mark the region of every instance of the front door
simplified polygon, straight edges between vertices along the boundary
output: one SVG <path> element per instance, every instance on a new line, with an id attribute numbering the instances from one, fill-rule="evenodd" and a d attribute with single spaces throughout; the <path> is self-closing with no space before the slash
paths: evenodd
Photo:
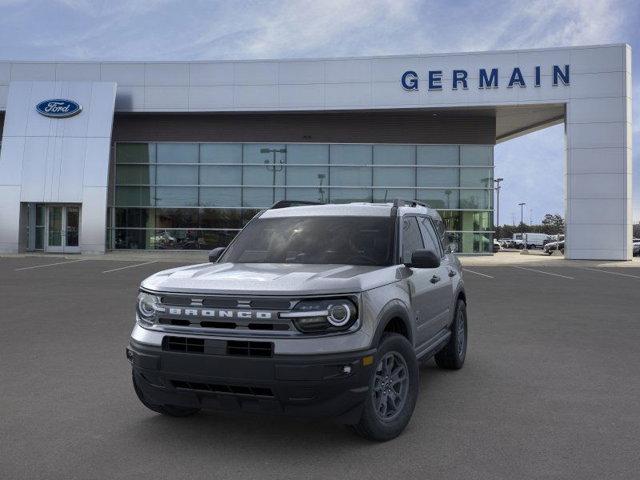
<path id="1" fill-rule="evenodd" d="M 79 253 L 79 234 L 80 206 L 75 206 L 52 205 L 46 207 L 46 237 L 45 251 L 53 253 Z"/>

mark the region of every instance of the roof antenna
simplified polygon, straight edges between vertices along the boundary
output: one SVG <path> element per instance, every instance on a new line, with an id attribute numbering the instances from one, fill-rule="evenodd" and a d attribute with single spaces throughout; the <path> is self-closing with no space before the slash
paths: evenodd
<path id="1" fill-rule="evenodd" d="M 387 199 L 388 189 L 385 189 L 385 192 L 384 199 L 383 203 L 386 203 L 387 201 Z"/>

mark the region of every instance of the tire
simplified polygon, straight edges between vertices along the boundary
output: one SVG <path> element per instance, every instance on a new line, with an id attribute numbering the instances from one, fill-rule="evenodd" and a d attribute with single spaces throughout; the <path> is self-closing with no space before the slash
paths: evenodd
<path id="1" fill-rule="evenodd" d="M 156 405 L 151 403 L 145 398 L 136 378 L 136 374 L 132 371 L 132 380 L 135 392 L 142 404 L 149 409 L 157 413 L 173 417 L 185 417 L 193 415 L 199 412 L 200 408 L 191 408 L 172 405 Z"/>
<path id="2" fill-rule="evenodd" d="M 435 356 L 436 363 L 440 368 L 452 370 L 457 370 L 463 367 L 466 356 L 467 344 L 467 322 L 466 305 L 463 300 L 458 300 L 454 320 L 451 326 L 451 336 L 448 342 L 443 349 L 438 352 Z"/>
<path id="3" fill-rule="evenodd" d="M 359 421 L 353 428 L 356 433 L 369 440 L 382 442 L 390 440 L 400 435 L 410 421 L 416 403 L 419 390 L 419 369 L 412 344 L 404 337 L 398 334 L 385 334 L 381 339 L 376 358 L 376 368 L 372 370 L 369 393 L 365 402 L 362 415 Z M 395 384 L 388 383 L 392 376 L 401 375 Z M 387 369 L 397 372 L 393 375 L 385 376 Z M 390 392 L 394 392 L 395 396 L 391 396 Z"/>

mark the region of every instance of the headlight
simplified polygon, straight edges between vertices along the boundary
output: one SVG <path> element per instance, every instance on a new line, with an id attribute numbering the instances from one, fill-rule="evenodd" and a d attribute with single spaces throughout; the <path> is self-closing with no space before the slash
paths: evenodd
<path id="1" fill-rule="evenodd" d="M 152 323 L 160 302 L 159 297 L 145 292 L 140 292 L 137 299 L 137 312 L 140 319 L 148 323 Z"/>
<path id="2" fill-rule="evenodd" d="M 292 319 L 293 322 L 297 329 L 304 333 L 325 333 L 348 330 L 358 321 L 357 308 L 353 301 L 345 298 L 340 299 L 332 299 L 304 300 L 298 303 L 291 312 L 281 313 L 279 317 Z"/>

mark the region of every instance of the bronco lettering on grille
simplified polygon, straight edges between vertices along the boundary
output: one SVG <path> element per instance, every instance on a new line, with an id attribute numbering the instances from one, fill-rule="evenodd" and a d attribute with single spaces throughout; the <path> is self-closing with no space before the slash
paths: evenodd
<path id="1" fill-rule="evenodd" d="M 171 315 L 180 316 L 224 318 L 251 319 L 256 319 L 267 320 L 273 318 L 273 312 L 265 311 L 240 310 L 224 309 L 209 309 L 187 308 L 169 307 L 166 312 Z"/>

